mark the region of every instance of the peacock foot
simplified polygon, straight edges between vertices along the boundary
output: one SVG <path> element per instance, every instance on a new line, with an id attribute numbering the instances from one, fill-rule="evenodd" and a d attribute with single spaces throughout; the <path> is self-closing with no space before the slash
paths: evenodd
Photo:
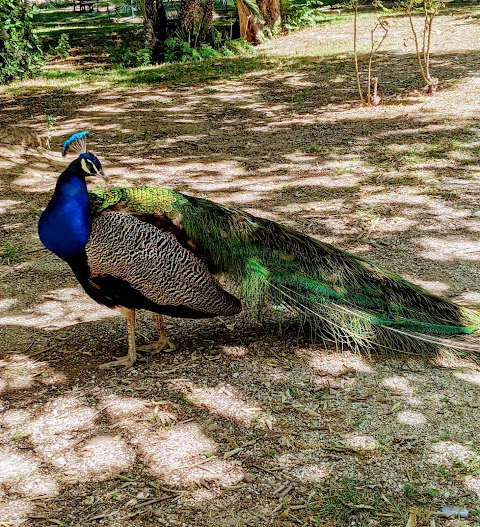
<path id="1" fill-rule="evenodd" d="M 136 360 L 129 355 L 126 356 L 122 357 L 118 357 L 117 360 L 102 364 L 98 367 L 101 369 L 107 369 L 119 366 L 123 366 L 127 368 L 128 368 L 132 367 L 135 361 Z"/>
<path id="2" fill-rule="evenodd" d="M 176 349 L 176 346 L 170 341 L 166 335 L 161 335 L 158 340 L 142 346 L 137 347 L 138 350 L 146 351 L 150 351 L 154 354 L 160 353 L 162 351 L 172 351 Z"/>

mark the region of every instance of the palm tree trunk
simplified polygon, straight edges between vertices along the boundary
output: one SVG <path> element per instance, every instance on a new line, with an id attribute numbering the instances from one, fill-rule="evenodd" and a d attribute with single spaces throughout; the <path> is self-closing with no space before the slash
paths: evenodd
<path id="1" fill-rule="evenodd" d="M 280 0 L 260 0 L 260 11 L 265 21 L 268 28 L 273 29 L 275 25 L 281 21 L 281 9 Z"/>
<path id="2" fill-rule="evenodd" d="M 163 44 L 167 37 L 167 19 L 165 7 L 162 0 L 145 0 L 144 7 L 144 24 L 146 36 L 151 55 L 152 63 L 156 63 L 163 62 L 164 58 L 164 53 Z"/>
<path id="3" fill-rule="evenodd" d="M 245 38 L 249 42 L 254 43 L 258 43 L 259 39 L 258 36 L 259 29 L 258 24 L 255 17 L 245 3 L 241 0 L 236 0 L 240 30 L 240 37 Z"/>
<path id="4" fill-rule="evenodd" d="M 199 0 L 181 0 L 180 5 L 180 22 L 183 26 L 187 32 L 190 38 L 193 35 L 194 25 L 199 13 L 200 4 Z"/>

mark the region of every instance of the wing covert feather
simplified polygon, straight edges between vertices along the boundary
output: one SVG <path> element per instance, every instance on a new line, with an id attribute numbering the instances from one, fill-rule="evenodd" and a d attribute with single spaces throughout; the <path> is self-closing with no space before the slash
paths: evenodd
<path id="1" fill-rule="evenodd" d="M 92 222 L 92 232 L 86 251 L 89 267 L 93 276 L 109 275 L 126 281 L 150 300 L 161 305 L 183 306 L 209 314 L 228 315 L 238 313 L 241 309 L 241 304 L 235 297 L 224 290 L 202 262 L 191 252 L 182 246 L 173 234 L 165 232 L 150 224 L 144 222 L 132 215 L 119 212 L 109 211 L 96 216 Z"/>

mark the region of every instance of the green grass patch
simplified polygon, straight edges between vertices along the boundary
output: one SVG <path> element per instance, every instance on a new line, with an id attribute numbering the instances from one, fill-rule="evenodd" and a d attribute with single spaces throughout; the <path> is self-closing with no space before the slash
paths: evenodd
<path id="1" fill-rule="evenodd" d="M 1 264 L 12 265 L 21 262 L 23 259 L 23 254 L 26 249 L 22 246 L 14 246 L 9 244 L 5 244 L 0 247 L 0 260 Z"/>
<path id="2" fill-rule="evenodd" d="M 33 21 L 35 29 L 44 49 L 47 50 L 58 43 L 63 34 L 67 38 L 70 45 L 91 50 L 97 48 L 97 52 L 100 57 L 104 51 L 106 43 L 112 43 L 122 39 L 126 39 L 135 41 L 141 38 L 142 25 L 137 23 L 115 23 L 113 19 L 108 17 L 108 12 L 89 12 L 85 13 L 73 12 L 73 7 L 36 10 Z"/>

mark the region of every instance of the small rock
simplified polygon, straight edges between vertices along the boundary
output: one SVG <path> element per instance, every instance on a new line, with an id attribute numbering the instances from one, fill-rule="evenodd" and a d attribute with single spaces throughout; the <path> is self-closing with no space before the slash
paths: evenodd
<path id="1" fill-rule="evenodd" d="M 65 458 L 61 457 L 59 457 L 52 460 L 52 465 L 53 465 L 58 468 L 60 468 L 66 465 L 66 461 Z"/>
<path id="2" fill-rule="evenodd" d="M 207 430 L 211 432 L 218 430 L 220 428 L 218 424 L 216 423 L 212 423 L 207 426 Z"/>
<path id="3" fill-rule="evenodd" d="M 148 489 L 144 489 L 143 491 L 139 492 L 136 496 L 137 499 L 144 499 L 148 498 L 149 494 Z"/>
<path id="4" fill-rule="evenodd" d="M 256 475 L 252 473 L 246 473 L 244 476 L 243 480 L 247 483 L 251 483 L 255 481 L 256 479 Z"/>

